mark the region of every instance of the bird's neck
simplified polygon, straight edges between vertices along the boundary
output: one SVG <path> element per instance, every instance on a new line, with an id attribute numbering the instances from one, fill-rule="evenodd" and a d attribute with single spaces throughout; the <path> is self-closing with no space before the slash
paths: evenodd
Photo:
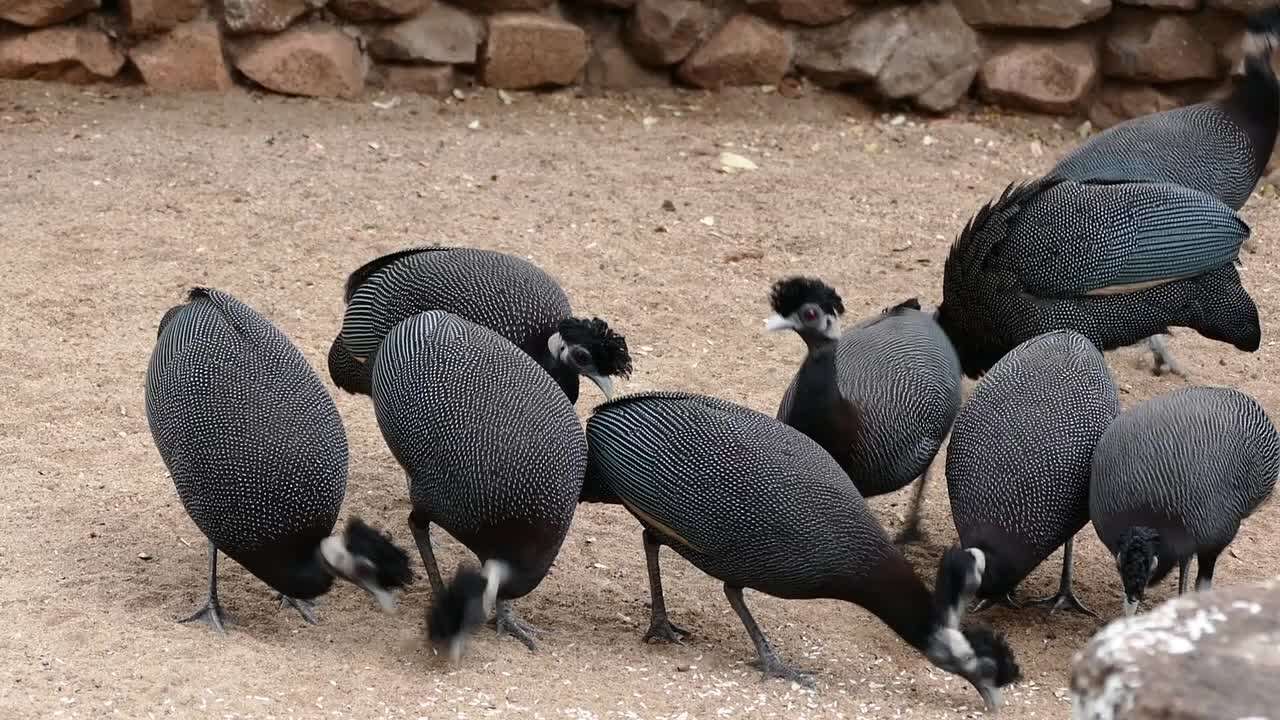
<path id="1" fill-rule="evenodd" d="M 890 549 L 871 572 L 846 586 L 840 598 L 858 605 L 873 613 L 906 642 L 922 653 L 927 652 L 929 640 L 937 625 L 940 615 L 935 608 L 934 598 L 906 560 L 894 547 Z"/>

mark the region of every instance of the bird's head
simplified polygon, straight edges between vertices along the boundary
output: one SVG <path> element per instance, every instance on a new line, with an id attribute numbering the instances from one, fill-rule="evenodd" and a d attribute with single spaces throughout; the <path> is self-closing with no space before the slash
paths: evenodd
<path id="1" fill-rule="evenodd" d="M 390 537 L 372 528 L 357 518 L 351 518 L 342 533 L 330 536 L 321 542 L 319 552 L 322 563 L 331 574 L 359 586 L 375 598 L 384 611 L 393 612 L 396 605 L 395 591 L 411 584 L 413 577 L 407 553 L 392 542 Z"/>
<path id="2" fill-rule="evenodd" d="M 770 294 L 770 304 L 774 314 L 766 319 L 766 329 L 770 331 L 792 330 L 798 333 L 810 347 L 838 340 L 840 333 L 840 318 L 846 311 L 839 293 L 819 279 L 798 276 L 782 279 L 773 284 Z"/>
<path id="3" fill-rule="evenodd" d="M 1134 615 L 1144 597 L 1145 591 L 1155 576 L 1159 566 L 1159 535 L 1154 529 L 1143 527 L 1126 529 L 1120 536 L 1115 557 L 1117 568 L 1120 574 L 1124 589 L 1124 611 L 1126 616 Z"/>
<path id="4" fill-rule="evenodd" d="M 608 401 L 613 395 L 612 377 L 629 377 L 633 368 L 625 337 L 611 329 L 605 321 L 599 318 L 584 319 L 571 317 L 561 321 L 555 333 L 549 337 L 547 344 L 552 368 L 587 377 L 598 386 Z"/>

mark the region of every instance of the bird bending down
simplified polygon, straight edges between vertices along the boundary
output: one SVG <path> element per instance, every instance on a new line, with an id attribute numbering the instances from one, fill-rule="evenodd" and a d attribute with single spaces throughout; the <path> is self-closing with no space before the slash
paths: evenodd
<path id="1" fill-rule="evenodd" d="M 332 399 L 299 350 L 272 324 L 248 306 L 218 289 L 194 288 L 186 303 L 170 309 L 162 318 L 148 368 L 145 392 L 148 422 L 156 447 L 171 475 L 182 504 L 208 541 L 209 587 L 205 607 L 181 622 L 203 621 L 223 633 L 225 616 L 218 598 L 216 581 L 217 553 L 222 551 L 276 591 L 281 606 L 295 607 L 307 622 L 315 623 L 311 600 L 329 591 L 335 577 L 350 581 L 370 593 L 387 612 L 395 608 L 394 591 L 412 581 L 406 554 L 386 537 L 353 517 L 341 534 L 331 535 L 344 497 L 348 458 L 347 437 Z"/>
<path id="2" fill-rule="evenodd" d="M 1091 462 L 1098 441 L 1119 410 L 1118 392 L 1101 354 L 1087 338 L 1073 331 L 1053 331 L 1028 340 L 1005 355 L 977 384 L 956 418 L 946 458 L 946 474 L 953 518 L 962 546 L 981 560 L 978 610 L 995 603 L 1019 607 L 1012 594 L 1017 585 L 1058 548 L 1063 546 L 1063 565 L 1057 594 L 1033 604 L 1070 609 L 1096 617 L 1072 592 L 1073 537 L 1088 523 Z"/>
<path id="3" fill-rule="evenodd" d="M 382 256 L 363 265 L 349 276 L 344 291 L 345 312 L 341 329 L 329 351 L 329 372 L 336 385 L 353 394 L 369 394 L 369 375 L 373 357 L 390 329 L 406 318 L 432 309 L 449 312 L 489 329 L 518 346 L 553 377 L 573 404 L 578 400 L 580 375 L 592 380 L 608 399 L 613 393 L 612 377 L 629 375 L 631 367 L 611 364 L 617 357 L 626 356 L 625 340 L 599 318 L 574 318 L 567 295 L 552 277 L 530 262 L 508 254 L 482 249 L 436 247 L 412 248 Z"/>
<path id="4" fill-rule="evenodd" d="M 1197 386 L 1180 389 L 1145 401 L 1119 415 L 1103 436 L 1093 457 L 1089 507 L 1091 520 L 1100 540 L 1114 555 L 1123 586 L 1126 616 L 1135 613 L 1148 588 L 1162 581 L 1176 565 L 1179 569 L 1179 595 L 1186 591 L 1188 563 L 1193 555 L 1198 559 L 1196 590 L 1210 589 L 1216 560 L 1234 539 L 1243 520 L 1251 515 L 1273 494 L 1280 467 L 1280 435 L 1262 407 L 1250 396 L 1231 388 Z"/>
<path id="5" fill-rule="evenodd" d="M 1247 17 L 1243 74 L 1226 97 L 1130 119 L 1106 129 L 1064 156 L 1047 174 L 1080 182 L 1105 183 L 1152 182 L 1180 185 L 1213 196 L 1234 210 L 1240 210 L 1254 191 L 1274 150 L 1280 113 L 1280 86 L 1271 62 L 1280 26 L 1280 4 Z M 1186 372 L 1170 353 L 1165 335 L 1153 335 L 1146 340 L 1153 354 L 1155 374 L 1166 369 L 1186 378 Z"/>
<path id="6" fill-rule="evenodd" d="M 842 333 L 838 323 L 845 309 L 838 292 L 816 278 L 792 277 L 774 283 L 770 299 L 774 315 L 766 321 L 767 330 L 794 330 L 806 343 L 807 353 L 781 400 L 777 418 L 807 435 L 829 452 L 865 498 L 893 492 L 918 479 L 906 525 L 896 540 L 903 543 L 918 540 L 921 509 L 930 467 L 961 404 L 961 370 L 954 348 L 933 317 L 921 311 L 917 299 L 910 299 L 872 315 Z"/>
<path id="7" fill-rule="evenodd" d="M 943 563 L 935 591 L 931 594 L 878 524 L 853 484 L 827 452 L 804 434 L 763 414 L 713 397 L 667 392 L 624 396 L 599 406 L 586 424 L 591 465 L 598 479 L 642 525 L 653 606 L 648 638 L 669 639 L 688 634 L 668 620 L 660 577 L 658 546 L 667 545 L 702 571 L 722 582 L 726 599 L 751 637 L 763 675 L 814 685 L 814 678 L 781 662 L 742 598 L 745 587 L 786 599 L 839 599 L 867 608 L 937 667 L 967 679 L 992 709 L 1000 704 L 1000 690 L 1020 677 L 1016 659 L 1002 636 L 985 627 L 961 627 L 960 623 L 977 584 L 976 578 Z"/>

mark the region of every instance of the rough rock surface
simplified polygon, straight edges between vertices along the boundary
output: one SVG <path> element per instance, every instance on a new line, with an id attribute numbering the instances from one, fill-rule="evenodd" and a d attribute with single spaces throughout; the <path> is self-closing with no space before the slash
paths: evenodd
<path id="1" fill-rule="evenodd" d="M 1152 8 L 1164 10 L 1193 11 L 1199 9 L 1202 0 L 1116 0 L 1117 4 Z"/>
<path id="2" fill-rule="evenodd" d="M 423 13 L 411 19 L 382 28 L 370 41 L 369 50 L 374 57 L 385 60 L 472 64 L 476 62 L 478 48 L 484 39 L 484 24 L 466 11 L 441 2 L 433 4 Z"/>
<path id="3" fill-rule="evenodd" d="M 77 17 L 100 7 L 100 0 L 0 0 L 0 20 L 6 21 L 29 27 L 42 27 L 62 22 Z"/>
<path id="4" fill-rule="evenodd" d="M 1094 86 L 1098 77 L 1098 55 L 1094 43 L 1081 39 L 1016 41 L 991 57 L 983 65 L 979 74 L 979 92 L 987 101 L 1051 114 L 1069 114 L 1075 112 Z"/>
<path id="5" fill-rule="evenodd" d="M 956 6 L 967 23 L 975 27 L 988 28 L 1043 28 L 1066 29 L 1094 21 L 1106 15 L 1112 9 L 1112 0 L 954 0 Z"/>
<path id="6" fill-rule="evenodd" d="M 455 73 L 451 65 L 388 65 L 380 69 L 381 85 L 386 91 L 412 93 L 443 98 L 451 93 L 455 85 Z"/>
<path id="7" fill-rule="evenodd" d="M 355 39 L 333 26 L 316 26 L 312 27 L 296 27 L 279 34 L 257 38 L 237 48 L 233 54 L 235 66 L 253 81 L 276 92 L 301 96 L 354 98 L 361 94 L 368 68 Z"/>
<path id="8" fill-rule="evenodd" d="M 1191 19 L 1181 15 L 1140 12 L 1115 13 L 1112 26 L 1103 46 L 1102 59 L 1102 70 L 1105 76 L 1149 82 L 1168 82 L 1199 79 L 1211 79 L 1218 76 L 1218 51 Z"/>
<path id="9" fill-rule="evenodd" d="M 166 30 L 193 19 L 197 16 L 204 5 L 204 0 L 121 0 L 120 9 L 129 32 L 136 35 L 149 34 Z"/>
<path id="10" fill-rule="evenodd" d="M 280 32 L 286 28 L 295 20 L 309 10 L 308 0 L 222 0 L 224 9 L 224 22 L 228 30 L 233 33 L 267 33 Z"/>
<path id="11" fill-rule="evenodd" d="M 400 19 L 410 17 L 422 12 L 432 4 L 432 0 L 330 0 L 328 7 L 342 18 L 355 22 L 364 22 Z"/>
<path id="12" fill-rule="evenodd" d="M 232 80 L 223 55 L 221 35 L 214 21 L 203 21 L 178 26 L 167 33 L 144 41 L 130 51 L 129 56 L 139 71 L 145 83 L 154 89 L 165 92 L 224 91 L 232 87 Z"/>
<path id="13" fill-rule="evenodd" d="M 695 0 L 638 0 L 626 27 L 625 35 L 628 46 L 640 62 L 659 67 L 671 65 L 681 62 L 691 53 L 707 30 L 711 15 L 706 6 Z"/>
<path id="14" fill-rule="evenodd" d="M 1172 95 L 1149 85 L 1126 83 L 1105 83 L 1095 94 L 1088 113 L 1089 120 L 1097 129 L 1104 129 L 1129 119 L 1182 106 L 1184 102 Z"/>
<path id="15" fill-rule="evenodd" d="M 753 11 L 776 20 L 814 26 L 828 25 L 852 16 L 857 8 L 854 0 L 747 0 L 747 4 Z"/>
<path id="16" fill-rule="evenodd" d="M 513 11 L 541 11 L 551 6 L 553 0 L 450 0 L 456 5 L 478 13 L 485 14 Z"/>
<path id="17" fill-rule="evenodd" d="M 1072 717 L 1078 720 L 1147 719 L 1212 720 L 1274 717 L 1280 703 L 1280 593 L 1280 577 L 1265 584 L 1225 588 L 1203 593 L 1192 593 L 1166 602 L 1146 613 L 1114 621 L 1098 632 L 1074 658 L 1071 681 Z"/>
<path id="18" fill-rule="evenodd" d="M 905 7 L 892 7 L 863 16 L 859 16 L 828 27 L 801 31 L 796 33 L 796 68 L 820 85 L 832 87 L 873 80 L 885 66 L 897 47 L 911 31 Z"/>
<path id="19" fill-rule="evenodd" d="M 791 43 L 784 33 L 766 21 L 747 14 L 739 14 L 734 16 L 716 33 L 683 62 L 677 72 L 681 80 L 692 85 L 705 88 L 759 84 L 775 84 L 781 80 L 790 65 L 792 53 Z"/>
<path id="20" fill-rule="evenodd" d="M 0 38 L 0 78 L 26 78 L 42 80 L 55 80 L 73 83 L 86 83 L 116 76 L 125 63 L 125 57 L 101 31 L 81 26 L 66 26 L 41 29 L 23 34 Z"/>
<path id="21" fill-rule="evenodd" d="M 882 96 L 893 99 L 913 98 L 918 106 L 930 111 L 939 112 L 954 106 L 967 91 L 979 69 L 982 59 L 982 51 L 977 35 L 964 21 L 953 5 L 947 3 L 920 3 L 909 7 L 907 18 L 908 32 L 897 44 L 891 56 L 876 78 L 876 88 Z"/>
<path id="22" fill-rule="evenodd" d="M 641 64 L 625 46 L 621 33 L 621 27 L 620 23 L 607 26 L 591 33 L 591 53 L 585 68 L 585 85 L 607 89 L 621 89 L 643 87 L 659 87 L 671 84 L 670 73 L 656 70 Z"/>
<path id="23" fill-rule="evenodd" d="M 1274 5 L 1274 0 L 1206 0 L 1206 7 L 1213 9 L 1217 9 L 1224 10 L 1241 14 L 1251 14 L 1265 9 Z"/>
<path id="24" fill-rule="evenodd" d="M 586 64 L 588 51 L 585 31 L 578 26 L 560 19 L 529 13 L 502 13 L 489 18 L 488 37 L 481 59 L 481 74 L 484 84 L 495 88 L 526 89 L 552 85 L 568 85 L 574 82 Z"/>

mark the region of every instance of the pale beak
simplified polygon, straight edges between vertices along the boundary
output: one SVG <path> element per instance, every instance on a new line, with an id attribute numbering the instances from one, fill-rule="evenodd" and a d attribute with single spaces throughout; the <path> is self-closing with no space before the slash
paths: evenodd
<path id="1" fill-rule="evenodd" d="M 797 326 L 793 320 L 774 314 L 765 320 L 766 331 L 778 331 L 791 329 L 794 330 Z"/>
<path id="2" fill-rule="evenodd" d="M 1002 701 L 1000 689 L 990 685 L 984 684 L 978 687 L 979 692 L 984 701 L 986 708 L 988 714 L 995 714 L 998 710 Z"/>
<path id="3" fill-rule="evenodd" d="M 374 597 L 383 611 L 389 614 L 395 614 L 397 605 L 395 595 L 383 588 L 374 586 L 364 586 L 364 589 Z"/>
<path id="4" fill-rule="evenodd" d="M 1130 599 L 1126 597 L 1124 601 L 1124 613 L 1125 617 L 1131 617 L 1135 615 L 1139 607 L 1140 601 Z"/>
<path id="5" fill-rule="evenodd" d="M 587 376 L 603 393 L 607 401 L 612 400 L 613 394 L 613 385 L 611 379 L 606 376 L 595 374 L 587 374 Z"/>

